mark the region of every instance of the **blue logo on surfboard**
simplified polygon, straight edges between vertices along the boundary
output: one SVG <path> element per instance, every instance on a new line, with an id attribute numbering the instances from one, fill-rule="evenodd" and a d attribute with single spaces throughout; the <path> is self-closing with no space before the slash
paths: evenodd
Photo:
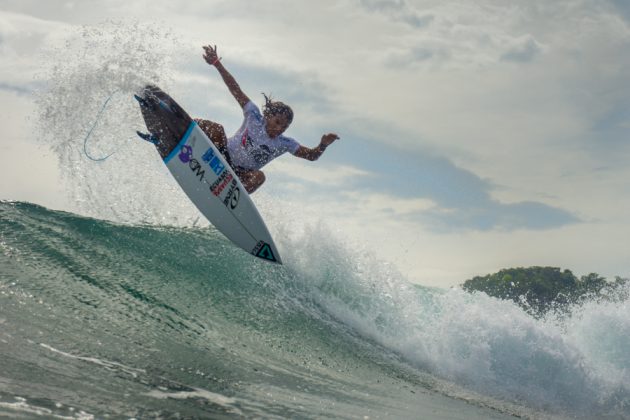
<path id="1" fill-rule="evenodd" d="M 216 175 L 218 176 L 225 170 L 225 166 L 220 160 L 213 149 L 214 148 L 210 148 L 202 155 L 202 160 L 207 163 Z"/>

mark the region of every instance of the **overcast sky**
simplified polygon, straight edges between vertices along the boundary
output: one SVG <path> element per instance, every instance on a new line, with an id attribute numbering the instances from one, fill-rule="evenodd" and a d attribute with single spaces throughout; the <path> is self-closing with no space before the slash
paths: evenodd
<path id="1" fill-rule="evenodd" d="M 201 58 L 203 43 L 217 44 L 224 63 L 250 97 L 261 104 L 263 91 L 292 105 L 297 117 L 287 133 L 306 146 L 315 146 L 324 132 L 337 132 L 341 138 L 316 164 L 285 155 L 267 166 L 268 183 L 252 198 L 291 207 L 294 215 L 307 214 L 394 265 L 412 282 L 448 287 L 475 276 L 514 266 L 549 265 L 570 269 L 579 276 L 594 271 L 606 276 L 630 276 L 630 83 L 630 3 L 622 0 L 526 0 L 520 1 L 476 0 L 192 1 L 128 0 L 0 0 L 0 198 L 29 201 L 57 209 L 78 210 L 59 179 L 65 165 L 81 170 L 90 167 L 60 154 L 58 134 L 43 142 L 41 132 L 42 107 L 35 98 L 47 91 L 47 104 L 63 84 L 70 88 L 93 69 L 100 56 L 119 62 L 90 83 L 119 88 L 124 81 L 119 68 L 137 68 L 136 74 L 160 73 L 161 81 L 192 114 L 223 122 L 229 135 L 240 125 L 241 112 L 214 71 Z M 108 95 L 99 92 L 84 113 L 90 122 Z M 80 91 L 58 98 L 61 106 Z M 72 147 L 82 150 L 83 142 L 78 134 Z M 104 174 L 114 169 L 105 162 L 98 168 Z"/>

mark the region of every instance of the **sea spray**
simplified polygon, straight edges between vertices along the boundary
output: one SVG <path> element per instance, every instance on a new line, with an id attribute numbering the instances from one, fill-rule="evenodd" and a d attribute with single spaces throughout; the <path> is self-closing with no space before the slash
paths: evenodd
<path id="1" fill-rule="evenodd" d="M 148 82 L 168 86 L 182 42 L 166 26 L 155 23 L 119 22 L 108 21 L 99 25 L 83 26 L 71 32 L 64 45 L 43 52 L 42 62 L 50 64 L 42 70 L 39 77 L 45 86 L 37 93 L 39 139 L 57 156 L 61 172 L 74 209 L 84 214 L 117 221 L 165 223 L 179 224 L 197 216 L 166 172 L 151 145 L 136 140 L 135 131 L 144 129 L 138 107 L 133 98 L 133 93 Z M 95 162 L 84 156 L 84 141 L 89 132 L 89 154 L 99 157 L 115 153 L 104 162 Z M 144 189 L 141 199 L 130 199 L 138 194 L 137 189 Z M 107 108 L 100 112 L 107 100 Z"/>
<path id="2" fill-rule="evenodd" d="M 569 312 L 537 320 L 513 302 L 499 300 L 480 293 L 471 294 L 457 288 L 446 290 L 410 286 L 401 276 L 368 253 L 352 251 L 333 243 L 330 232 L 320 231 L 306 235 L 303 243 L 291 246 L 296 254 L 308 254 L 312 259 L 303 257 L 296 269 L 299 273 L 298 277 L 307 283 L 312 297 L 327 312 L 355 330 L 398 354 L 411 364 L 450 382 L 460 388 L 440 385 L 444 392 L 460 395 L 462 388 L 483 395 L 553 413 L 590 418 L 600 416 L 627 416 L 630 412 L 630 383 L 628 375 L 630 360 L 627 350 L 630 346 L 630 305 L 627 299 L 628 290 L 618 290 L 620 298 L 607 301 L 590 301 L 572 307 Z"/>
<path id="3" fill-rule="evenodd" d="M 630 301 L 628 297 L 630 286 L 627 285 L 613 292 L 617 296 L 609 296 L 604 300 L 600 299 L 588 301 L 573 308 L 572 316 L 561 324 L 564 330 L 564 335 L 568 343 L 579 351 L 582 356 L 582 364 L 594 381 L 597 387 L 591 398 L 596 398 L 600 404 L 613 405 L 621 412 L 630 410 L 630 399 L 629 395 L 630 385 Z"/>

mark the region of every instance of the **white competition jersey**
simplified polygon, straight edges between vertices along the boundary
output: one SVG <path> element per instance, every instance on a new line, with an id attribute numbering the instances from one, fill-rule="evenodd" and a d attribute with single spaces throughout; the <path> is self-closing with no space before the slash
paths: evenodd
<path id="1" fill-rule="evenodd" d="M 275 158 L 287 152 L 295 154 L 300 145 L 297 141 L 292 138 L 280 135 L 272 139 L 268 135 L 265 129 L 265 124 L 263 116 L 257 106 L 250 100 L 243 109 L 244 115 L 244 122 L 235 135 L 228 139 L 228 150 L 233 164 L 244 169 L 257 170 L 261 168 Z"/>

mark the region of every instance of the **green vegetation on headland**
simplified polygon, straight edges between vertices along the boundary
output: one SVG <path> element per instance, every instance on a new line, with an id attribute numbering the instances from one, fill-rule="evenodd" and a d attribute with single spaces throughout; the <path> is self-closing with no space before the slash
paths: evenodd
<path id="1" fill-rule="evenodd" d="M 496 273 L 483 276 L 478 276 L 466 281 L 462 286 L 467 292 L 480 291 L 490 296 L 513 301 L 521 306 L 529 313 L 535 316 L 542 316 L 551 309 L 562 310 L 572 304 L 576 304 L 591 299 L 603 299 L 620 298 L 619 293 L 624 285 L 630 284 L 630 280 L 618 277 L 613 281 L 609 281 L 595 273 L 589 274 L 578 278 L 571 271 L 553 267 L 531 267 L 527 268 L 518 268 L 504 269 Z M 624 293 L 629 289 L 624 288 Z"/>

